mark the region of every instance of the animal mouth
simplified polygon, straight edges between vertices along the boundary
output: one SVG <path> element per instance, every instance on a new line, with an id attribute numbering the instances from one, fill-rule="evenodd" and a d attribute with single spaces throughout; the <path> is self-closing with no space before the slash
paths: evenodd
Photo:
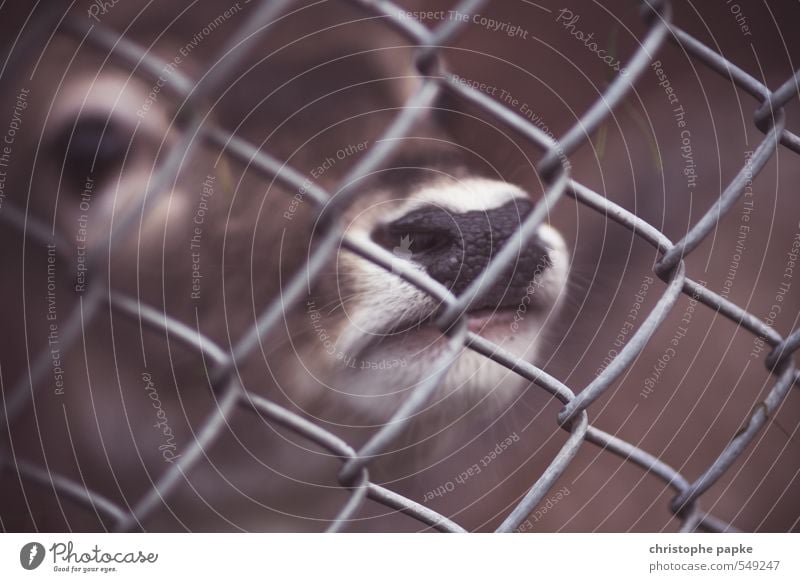
<path id="1" fill-rule="evenodd" d="M 498 307 L 494 309 L 490 308 L 483 308 L 467 312 L 467 325 L 469 331 L 480 334 L 482 331 L 493 330 L 500 326 L 510 326 L 514 319 L 516 311 L 513 307 Z"/>
<path id="2" fill-rule="evenodd" d="M 518 311 L 517 307 L 509 306 L 482 307 L 467 311 L 466 316 L 467 330 L 479 334 L 484 331 L 495 330 L 502 326 L 509 326 L 513 322 Z M 436 325 L 438 311 L 419 319 L 408 319 L 398 321 L 386 331 L 378 334 L 383 337 L 399 337 L 414 333 L 431 331 L 441 333 Z"/>

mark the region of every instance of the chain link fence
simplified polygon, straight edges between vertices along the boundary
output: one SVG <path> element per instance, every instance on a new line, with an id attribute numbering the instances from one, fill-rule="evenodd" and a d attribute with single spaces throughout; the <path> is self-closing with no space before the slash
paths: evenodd
<path id="1" fill-rule="evenodd" d="M 800 329 L 785 338 L 757 317 L 688 277 L 683 259 L 700 244 L 741 197 L 748 179 L 759 173 L 780 146 L 800 154 L 800 137 L 787 129 L 783 107 L 799 93 L 800 71 L 774 91 L 672 23 L 669 1 L 642 1 L 642 14 L 650 30 L 625 68 L 628 74 L 616 76 L 604 93 L 558 141 L 487 95 L 464 84 L 450 73 L 438 49 L 458 36 L 469 19 L 449 20 L 432 29 L 410 18 L 394 3 L 382 0 L 350 0 L 418 47 L 415 62 L 423 82 L 374 146 L 342 180 L 336 197 L 252 144 L 208 122 L 204 99 L 229 82 L 246 54 L 246 41 L 292 7 L 292 0 L 263 1 L 254 15 L 228 39 L 217 65 L 198 81 L 175 71 L 165 88 L 181 100 L 182 139 L 173 146 L 138 207 L 131 210 L 110 236 L 118 239 L 157 203 L 198 141 L 214 144 L 251 169 L 295 192 L 302 187 L 316 206 L 325 232 L 303 268 L 230 351 L 170 316 L 100 284 L 104 277 L 97 277 L 64 328 L 63 344 L 79 341 L 82 328 L 104 307 L 178 340 L 211 363 L 210 377 L 218 405 L 196 432 L 194 443 L 133 506 L 124 507 L 81 484 L 15 458 L 10 450 L 0 450 L 4 479 L 40 484 L 114 524 L 117 531 L 137 530 L 171 495 L 220 434 L 235 409 L 249 409 L 319 445 L 342 461 L 338 481 L 352 493 L 328 529 L 335 531 L 345 528 L 367 498 L 412 517 L 427 527 L 445 532 L 465 531 L 457 522 L 370 480 L 370 461 L 389 447 L 406 428 L 406 421 L 425 406 L 448 367 L 415 389 L 387 423 L 358 450 L 321 426 L 241 387 L 235 369 L 281 321 L 283 313 L 299 300 L 340 246 L 394 273 L 444 305 L 437 324 L 447 335 L 450 344 L 441 361 L 446 362 L 464 346 L 504 366 L 564 403 L 556 421 L 570 435 L 558 454 L 496 530 L 514 532 L 537 507 L 580 449 L 590 443 L 656 476 L 676 492 L 670 508 L 681 522 L 681 531 L 736 531 L 733 526 L 702 510 L 700 499 L 746 450 L 800 378 L 793 354 L 800 346 Z M 360 194 L 359 179 L 380 168 L 423 113 L 446 94 L 455 94 L 526 138 L 543 152 L 536 169 L 548 190 L 506 246 L 493 259 L 481 276 L 459 297 L 375 244 L 345 237 L 341 214 Z M 617 356 L 587 387 L 572 387 L 466 329 L 465 314 L 513 259 L 514 249 L 530 240 L 552 206 L 568 196 L 625 227 L 661 253 L 654 273 L 668 284 L 653 310 Z M 752 122 L 765 135 L 749 162 L 726 187 L 719 198 L 679 241 L 671 241 L 656 227 L 571 178 L 567 160 L 610 115 L 669 41 L 677 44 L 698 63 L 708 67 L 754 97 L 759 104 Z M 632 364 L 683 294 L 693 297 L 772 346 L 764 364 L 774 377 L 773 386 L 746 423 L 701 475 L 687 477 L 646 451 L 589 424 L 590 407 Z M 156 79 L 167 63 L 100 23 L 71 20 L 60 23 L 60 30 Z M 7 432 L 30 401 L 48 368 L 49 353 L 43 349 L 31 363 L 30 376 L 4 388 L 3 432 Z M 52 242 L 50 228 L 7 203 L 0 218 L 36 245 Z M 476 14 L 486 0 L 464 0 L 454 8 L 465 15 Z M 87 259 L 92 268 L 102 273 L 110 257 L 99 249 Z"/>

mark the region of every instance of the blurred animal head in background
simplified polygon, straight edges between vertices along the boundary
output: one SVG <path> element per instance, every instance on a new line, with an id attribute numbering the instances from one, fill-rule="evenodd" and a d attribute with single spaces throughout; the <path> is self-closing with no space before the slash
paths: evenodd
<path id="1" fill-rule="evenodd" d="M 434 60 L 372 7 L 341 1 L 290 3 L 267 27 L 237 42 L 262 5 L 256 2 L 147 3 L 128 0 L 58 8 L 23 27 L 28 8 L 15 8 L 7 23 L 23 31 L 10 49 L 2 106 L 11 116 L 12 143 L 0 157 L 3 230 L 2 318 L 8 331 L 0 341 L 3 394 L 22 393 L 8 432 L 16 458 L 77 480 L 123 504 L 141 498 L 203 438 L 202 423 L 225 411 L 200 460 L 140 526 L 147 529 L 319 529 L 332 520 L 348 494 L 336 479 L 341 461 L 267 416 L 227 409 L 214 358 L 233 351 L 229 378 L 243 390 L 286 408 L 358 448 L 385 427 L 404 426 L 396 441 L 370 461 L 371 478 L 477 530 L 492 527 L 547 468 L 568 436 L 554 421 L 562 404 L 521 375 L 466 347 L 453 350 L 453 337 L 470 332 L 500 347 L 510 357 L 535 363 L 578 393 L 614 360 L 665 289 L 651 271 L 660 254 L 601 212 L 563 196 L 523 244 L 516 236 L 549 189 L 535 165 L 543 153 L 525 135 L 563 136 L 605 94 L 649 30 L 634 1 L 622 8 L 581 1 L 561 12 L 529 3 L 491 3 L 465 20 L 463 34 L 438 50 L 458 79 L 529 125 L 521 131 L 451 90 L 425 100 L 421 81 L 445 75 Z M 631 93 L 567 161 L 574 178 L 678 241 L 711 205 L 761 136 L 727 122 L 742 113 L 741 94 L 667 43 Z M 740 366 L 753 338 L 735 334 L 691 297 L 682 300 L 626 374 L 597 403 L 592 421 L 691 475 L 703 472 L 760 399 L 756 389 L 732 399 L 729 386 L 761 386 L 765 371 Z M 540 512 L 527 529 L 656 529 L 677 527 L 667 505 L 672 493 L 628 463 L 614 464 L 584 445 L 559 481 L 558 511 Z M 747 225 L 753 230 L 729 297 L 757 313 L 773 302 L 771 290 L 751 296 L 761 271 L 753 256 L 776 256 L 797 227 L 779 223 L 795 204 L 785 196 L 800 165 L 778 165 L 758 186 L 774 197 Z M 723 492 L 709 492 L 711 508 L 754 529 L 788 529 L 793 506 L 782 496 L 782 513 L 751 500 L 787 439 L 771 430 L 763 446 L 771 453 L 748 458 Z M 99 519 L 3 477 L 0 517 L 9 529 L 99 529 Z M 714 291 L 726 288 L 730 245 L 740 224 L 719 221 L 719 243 L 687 257 L 687 271 Z M 403 18 L 432 28 L 464 17 L 443 3 L 405 2 Z M 410 529 L 419 524 L 369 505 L 353 529 Z M 779 47 L 761 42 L 765 83 L 776 87 L 791 74 Z M 462 298 L 478 290 L 462 328 L 443 325 L 444 292 Z M 720 52 L 748 69 L 752 55 L 721 28 Z M 395 417 L 429 381 L 437 387 L 407 419 Z M 775 482 L 793 489 L 792 465 L 777 463 Z M 675 19 L 697 29 L 703 19 L 677 6 Z M 510 260 L 489 281 L 485 269 L 505 250 Z M 400 132 L 386 133 L 410 109 L 416 119 Z M 772 22 L 752 22 L 758 41 L 769 38 Z M 364 174 L 359 169 L 388 148 L 392 153 Z M 252 333 L 267 317 L 277 322 L 266 335 Z M 328 244 L 332 250 L 317 268 L 313 257 Z M 12 501 L 28 495 L 31 511 Z M 766 266 L 780 272 L 782 259 Z"/>

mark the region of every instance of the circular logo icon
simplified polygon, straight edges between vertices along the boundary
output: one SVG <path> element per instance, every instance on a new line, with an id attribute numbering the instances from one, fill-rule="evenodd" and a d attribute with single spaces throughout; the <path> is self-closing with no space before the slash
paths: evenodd
<path id="1" fill-rule="evenodd" d="M 23 546 L 20 552 L 20 562 L 23 568 L 27 570 L 33 570 L 40 566 L 45 557 L 45 549 L 43 545 L 37 542 L 29 542 Z"/>

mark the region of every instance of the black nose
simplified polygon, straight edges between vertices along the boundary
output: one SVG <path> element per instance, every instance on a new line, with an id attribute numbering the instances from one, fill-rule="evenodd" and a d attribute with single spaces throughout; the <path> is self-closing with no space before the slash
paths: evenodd
<path id="1" fill-rule="evenodd" d="M 378 228 L 373 235 L 374 240 L 399 256 L 420 264 L 430 276 L 458 295 L 480 276 L 491 260 L 503 247 L 532 209 L 532 203 L 524 199 L 515 199 L 502 206 L 488 210 L 454 213 L 439 207 L 428 205 L 414 210 L 394 221 Z M 495 282 L 478 305 L 473 305 L 473 309 L 507 307 L 515 306 L 530 291 L 538 276 L 551 266 L 551 259 L 542 240 L 537 236 L 526 245 L 520 247 L 515 259 Z"/>

